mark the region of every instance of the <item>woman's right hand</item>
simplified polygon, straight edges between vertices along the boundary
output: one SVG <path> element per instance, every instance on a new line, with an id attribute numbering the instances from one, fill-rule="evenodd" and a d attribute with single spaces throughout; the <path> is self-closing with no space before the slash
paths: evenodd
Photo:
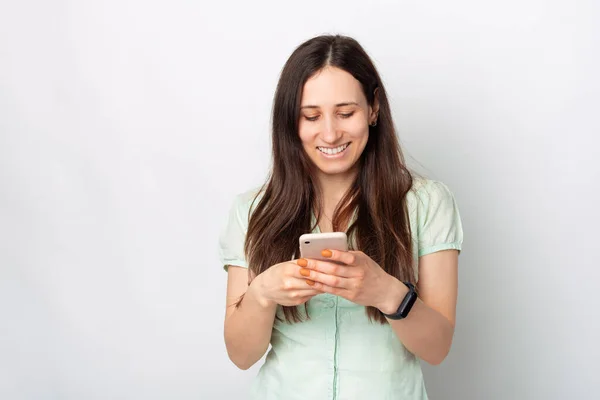
<path id="1" fill-rule="evenodd" d="M 255 295 L 263 306 L 267 307 L 279 304 L 283 306 L 296 306 L 304 303 L 314 296 L 322 292 L 311 287 L 309 282 L 300 273 L 301 267 L 294 261 L 287 261 L 273 266 L 268 269 L 254 278 L 251 283 L 249 289 L 254 290 Z"/>

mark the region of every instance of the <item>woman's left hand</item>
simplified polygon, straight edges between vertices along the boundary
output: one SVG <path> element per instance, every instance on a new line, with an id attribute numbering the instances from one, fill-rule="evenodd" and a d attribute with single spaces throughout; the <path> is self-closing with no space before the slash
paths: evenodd
<path id="1" fill-rule="evenodd" d="M 334 294 L 360 305 L 367 306 L 372 306 L 380 309 L 389 299 L 389 295 L 397 280 L 382 269 L 379 265 L 363 252 L 353 251 L 323 250 L 322 255 L 332 261 L 324 261 L 312 259 L 301 259 L 296 262 L 303 268 L 299 271 L 307 280 L 307 285 L 326 293 Z"/>

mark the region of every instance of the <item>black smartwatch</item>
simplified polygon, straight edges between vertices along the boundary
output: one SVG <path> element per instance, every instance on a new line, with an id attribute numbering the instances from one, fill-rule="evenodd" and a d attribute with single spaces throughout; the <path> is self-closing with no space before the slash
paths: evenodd
<path id="1" fill-rule="evenodd" d="M 409 288 L 409 292 L 405 296 L 398 308 L 396 312 L 392 314 L 384 314 L 384 316 L 390 319 L 395 320 L 399 320 L 405 318 L 408 314 L 417 299 L 417 295 L 416 290 L 414 285 L 408 282 L 402 282 Z"/>

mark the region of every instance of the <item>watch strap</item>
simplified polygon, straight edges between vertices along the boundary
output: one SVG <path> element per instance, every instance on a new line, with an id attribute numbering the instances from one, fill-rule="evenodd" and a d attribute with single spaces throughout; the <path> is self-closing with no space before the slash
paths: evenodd
<path id="1" fill-rule="evenodd" d="M 384 314 L 385 317 L 394 320 L 398 320 L 406 318 L 412 307 L 416 301 L 418 296 L 417 295 L 415 286 L 409 282 L 402 282 L 408 287 L 409 291 L 405 296 L 399 306 L 396 312 L 391 314 Z"/>

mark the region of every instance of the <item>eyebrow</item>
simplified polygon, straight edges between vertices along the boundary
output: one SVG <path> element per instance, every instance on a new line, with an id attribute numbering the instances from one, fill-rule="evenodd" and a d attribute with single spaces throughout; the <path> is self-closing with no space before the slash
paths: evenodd
<path id="1" fill-rule="evenodd" d="M 342 102 L 344 103 L 339 103 L 334 106 L 337 107 L 341 107 L 345 106 L 354 105 L 358 106 L 359 104 L 356 102 Z M 319 106 L 313 105 L 304 105 L 306 106 L 301 106 L 300 109 L 309 108 L 320 108 Z"/>

